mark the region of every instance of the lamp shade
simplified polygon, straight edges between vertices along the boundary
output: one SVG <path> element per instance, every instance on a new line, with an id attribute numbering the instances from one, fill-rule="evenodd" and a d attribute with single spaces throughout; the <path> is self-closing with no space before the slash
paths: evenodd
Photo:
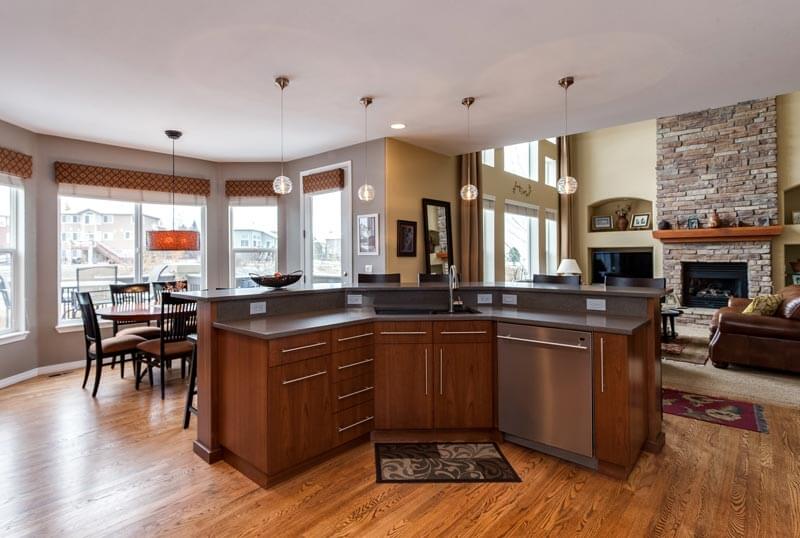
<path id="1" fill-rule="evenodd" d="M 155 230 L 146 232 L 146 249 L 152 251 L 196 251 L 200 250 L 200 237 L 199 232 L 192 230 Z"/>
<path id="2" fill-rule="evenodd" d="M 562 259 L 556 272 L 558 274 L 566 274 L 579 275 L 582 273 L 580 267 L 575 259 Z"/>

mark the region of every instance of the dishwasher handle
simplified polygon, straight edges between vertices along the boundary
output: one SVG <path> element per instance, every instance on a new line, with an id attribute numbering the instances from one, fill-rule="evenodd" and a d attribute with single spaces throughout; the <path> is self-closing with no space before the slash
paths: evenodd
<path id="1" fill-rule="evenodd" d="M 497 335 L 498 339 L 541 345 L 546 345 L 564 348 L 582 350 L 589 350 L 588 346 L 577 344 L 568 344 L 566 343 L 532 339 L 516 337 L 509 335 Z"/>

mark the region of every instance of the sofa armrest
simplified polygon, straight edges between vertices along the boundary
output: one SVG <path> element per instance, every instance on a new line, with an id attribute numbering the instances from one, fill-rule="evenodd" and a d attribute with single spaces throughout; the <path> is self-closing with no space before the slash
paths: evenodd
<path id="1" fill-rule="evenodd" d="M 740 313 L 725 312 L 720 316 L 718 329 L 721 334 L 737 334 L 758 337 L 800 341 L 800 322 L 778 317 L 740 314 Z"/>
<path id="2" fill-rule="evenodd" d="M 728 307 L 738 310 L 740 312 L 744 310 L 751 302 L 752 300 L 747 298 L 743 298 L 731 297 L 728 302 Z"/>

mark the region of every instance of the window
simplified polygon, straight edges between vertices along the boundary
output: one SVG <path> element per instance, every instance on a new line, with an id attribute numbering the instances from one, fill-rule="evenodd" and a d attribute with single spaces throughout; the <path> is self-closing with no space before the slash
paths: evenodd
<path id="1" fill-rule="evenodd" d="M 553 144 L 557 144 L 557 137 L 546 138 L 547 141 Z"/>
<path id="2" fill-rule="evenodd" d="M 539 174 L 538 141 L 534 141 L 504 147 L 504 171 L 536 181 L 539 181 Z"/>
<path id="3" fill-rule="evenodd" d="M 10 180 L 6 180 L 4 176 L 0 176 L 0 335 L 24 330 L 23 295 L 22 277 L 23 273 L 21 248 L 23 244 L 22 233 L 22 226 L 23 190 Z"/>
<path id="4" fill-rule="evenodd" d="M 557 183 L 557 173 L 556 160 L 549 157 L 544 157 L 545 171 L 545 185 L 555 188 Z"/>
<path id="5" fill-rule="evenodd" d="M 484 197 L 483 202 L 483 242 L 484 246 L 483 271 L 483 278 L 485 282 L 495 282 L 495 198 Z"/>
<path id="6" fill-rule="evenodd" d="M 504 251 L 505 281 L 513 281 L 531 279 L 532 275 L 539 272 L 539 226 L 538 209 L 534 206 L 518 203 L 506 202 L 504 218 Z"/>
<path id="7" fill-rule="evenodd" d="M 481 154 L 482 160 L 482 164 L 493 167 L 495 166 L 495 152 L 494 148 L 482 150 Z"/>
<path id="8" fill-rule="evenodd" d="M 238 288 L 256 286 L 249 278 L 249 273 L 270 274 L 277 272 L 278 209 L 276 203 L 268 205 L 235 205 L 230 207 L 231 253 L 231 285 Z"/>
<path id="9" fill-rule="evenodd" d="M 558 235 L 557 212 L 548 208 L 545 212 L 545 238 L 546 244 L 545 248 L 546 260 L 546 273 L 552 275 L 556 274 L 558 262 Z"/>
<path id="10" fill-rule="evenodd" d="M 62 320 L 81 319 L 73 298 L 74 291 L 93 291 L 94 303 L 101 304 L 109 300 L 108 285 L 112 283 L 127 283 L 182 279 L 188 280 L 190 290 L 203 288 L 202 251 L 194 252 L 172 251 L 158 252 L 145 250 L 145 235 L 148 230 L 173 228 L 173 210 L 170 204 L 138 203 L 115 200 L 59 195 L 59 203 L 62 223 L 59 272 L 60 284 L 60 314 Z M 174 210 L 174 228 L 179 229 L 194 229 L 202 232 L 203 206 L 176 204 Z M 93 223 L 113 224 L 113 230 L 99 232 Z M 82 215 L 74 220 L 64 218 L 71 214 Z"/>

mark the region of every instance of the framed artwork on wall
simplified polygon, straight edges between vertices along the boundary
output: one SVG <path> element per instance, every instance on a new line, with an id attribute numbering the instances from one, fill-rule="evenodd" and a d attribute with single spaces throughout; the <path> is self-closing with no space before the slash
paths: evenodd
<path id="1" fill-rule="evenodd" d="M 693 217 L 689 217 L 687 220 L 687 228 L 690 229 L 699 229 L 700 227 L 700 222 L 698 217 L 694 216 Z"/>
<path id="2" fill-rule="evenodd" d="M 650 213 L 644 213 L 642 214 L 634 214 L 631 226 L 632 229 L 646 229 L 650 227 Z"/>
<path id="3" fill-rule="evenodd" d="M 358 247 L 358 255 L 371 255 L 375 256 L 379 255 L 379 218 L 378 214 L 357 215 Z"/>
<path id="4" fill-rule="evenodd" d="M 417 245 L 417 223 L 413 221 L 397 220 L 397 257 L 416 257 L 417 253 L 416 247 Z"/>
<path id="5" fill-rule="evenodd" d="M 612 230 L 612 219 L 610 215 L 608 216 L 596 216 L 592 217 L 592 230 Z"/>

